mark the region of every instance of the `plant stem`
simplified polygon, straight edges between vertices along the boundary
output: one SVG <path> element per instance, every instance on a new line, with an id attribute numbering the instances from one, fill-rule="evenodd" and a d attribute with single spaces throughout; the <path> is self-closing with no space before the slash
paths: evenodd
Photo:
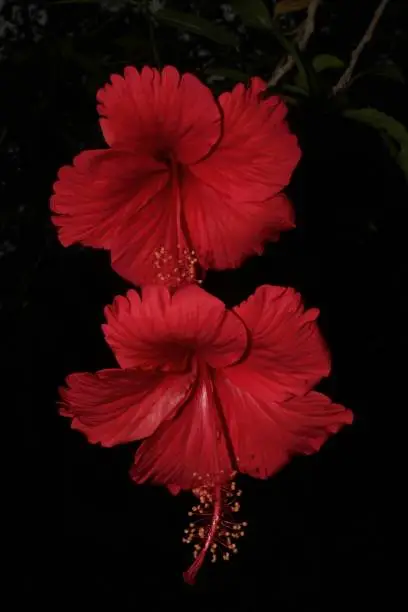
<path id="1" fill-rule="evenodd" d="M 312 0 L 308 8 L 307 16 L 301 27 L 299 36 L 295 43 L 302 52 L 305 49 L 309 40 L 315 29 L 315 18 L 318 7 L 320 3 L 320 0 Z M 295 59 L 291 54 L 285 60 L 279 63 L 268 82 L 268 86 L 271 87 L 275 86 L 282 77 L 295 66 Z"/>
<path id="2" fill-rule="evenodd" d="M 350 63 L 332 90 L 332 95 L 335 96 L 338 92 L 346 87 L 349 83 L 353 74 L 355 67 L 360 56 L 367 43 L 371 40 L 376 27 L 389 1 L 390 0 L 381 0 L 381 1 L 377 8 L 367 29 L 359 43 L 352 53 Z"/>

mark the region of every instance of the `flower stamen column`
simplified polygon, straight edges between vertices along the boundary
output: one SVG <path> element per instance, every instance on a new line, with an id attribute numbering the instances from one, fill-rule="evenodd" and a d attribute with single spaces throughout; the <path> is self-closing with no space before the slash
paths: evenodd
<path id="1" fill-rule="evenodd" d="M 189 584 L 194 584 L 196 576 L 203 563 L 208 552 L 211 552 L 211 561 L 215 563 L 220 556 L 225 561 L 230 560 L 230 554 L 236 554 L 238 550 L 235 541 L 245 535 L 244 529 L 248 522 L 237 522 L 232 515 L 240 510 L 240 505 L 237 498 L 241 496 L 242 490 L 237 490 L 235 481 L 230 481 L 226 485 L 214 484 L 214 480 L 208 475 L 204 478 L 198 477 L 199 484 L 192 492 L 198 497 L 200 503 L 194 506 L 188 515 L 195 518 L 185 530 L 185 536 L 182 541 L 187 544 L 193 544 L 195 561 L 183 574 L 184 580 Z M 230 476 L 234 477 L 236 472 Z"/>

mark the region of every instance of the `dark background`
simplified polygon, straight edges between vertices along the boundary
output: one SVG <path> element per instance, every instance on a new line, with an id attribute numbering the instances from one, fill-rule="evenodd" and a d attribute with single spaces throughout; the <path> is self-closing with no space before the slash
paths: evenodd
<path id="1" fill-rule="evenodd" d="M 266 483 L 244 478 L 242 518 L 249 521 L 248 535 L 241 541 L 240 553 L 231 564 L 205 565 L 194 588 L 184 585 L 180 574 L 190 564 L 190 551 L 180 542 L 192 499 L 187 495 L 175 499 L 159 488 L 135 487 L 127 476 L 134 450 L 131 446 L 112 449 L 91 446 L 56 413 L 57 388 L 71 372 L 114 367 L 114 360 L 100 333 L 104 306 L 128 286 L 110 270 L 107 254 L 78 247 L 63 249 L 50 222 L 48 201 L 58 168 L 83 149 L 103 146 L 97 122 L 95 94 L 111 73 L 127 65 L 168 63 L 206 79 L 218 66 L 268 78 L 284 52 L 271 34 L 243 28 L 239 17 L 231 20 L 220 2 L 167 2 L 167 7 L 201 16 L 239 36 L 239 47 L 217 42 L 164 24 L 146 3 L 123 2 L 119 11 L 109 10 L 109 3 L 55 5 L 51 2 L 0 2 L 0 66 L 1 306 L 8 360 L 18 371 L 18 384 L 13 388 L 21 438 L 15 441 L 24 464 L 17 479 L 23 502 L 18 507 L 19 589 L 31 604 L 51 606 L 57 610 L 74 605 L 118 610 L 179 608 L 242 610 L 327 610 L 387 602 L 391 585 L 386 550 L 392 489 L 391 440 L 403 407 L 403 356 L 406 308 L 403 260 L 407 215 L 407 178 L 383 142 L 388 134 L 342 117 L 343 109 L 373 107 L 407 125 L 407 93 L 404 81 L 404 2 L 392 0 L 360 61 L 358 72 L 368 73 L 333 100 L 329 91 L 342 72 L 327 72 L 311 95 L 290 100 L 290 121 L 304 152 L 289 189 L 297 214 L 297 228 L 266 249 L 264 257 L 249 259 L 239 271 L 210 272 L 204 286 L 231 306 L 248 297 L 262 283 L 289 285 L 301 291 L 307 304 L 321 308 L 321 328 L 333 352 L 333 374 L 320 388 L 355 412 L 355 423 L 328 442 L 316 456 L 298 458 Z M 332 54 L 347 62 L 370 20 L 377 2 L 325 2 L 319 10 L 314 34 L 302 59 L 307 63 L 318 53 Z M 286 15 L 279 23 L 288 38 L 305 16 L 304 12 Z M 216 93 L 233 87 L 232 78 L 209 81 Z M 395 66 L 394 75 L 374 74 L 379 63 Z M 287 85 L 296 82 L 296 69 L 283 80 Z"/>

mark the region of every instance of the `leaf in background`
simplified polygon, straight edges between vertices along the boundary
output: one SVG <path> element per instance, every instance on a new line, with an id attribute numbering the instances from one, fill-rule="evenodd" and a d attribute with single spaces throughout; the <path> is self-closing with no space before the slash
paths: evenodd
<path id="1" fill-rule="evenodd" d="M 332 55 L 326 54 L 322 54 L 314 57 L 312 62 L 314 69 L 317 73 L 329 69 L 343 69 L 345 65 L 343 61 L 337 57 Z"/>
<path id="2" fill-rule="evenodd" d="M 251 76 L 247 74 L 238 70 L 225 68 L 209 68 L 205 70 L 205 73 L 210 76 L 222 76 L 233 81 L 238 82 L 248 82 Z"/>
<path id="3" fill-rule="evenodd" d="M 276 39 L 286 51 L 293 59 L 299 72 L 298 77 L 295 81 L 295 85 L 304 89 L 313 96 L 317 95 L 319 91 L 319 84 L 317 80 L 315 71 L 312 64 L 291 40 L 284 35 L 275 21 L 272 25 L 271 29 Z"/>
<path id="4" fill-rule="evenodd" d="M 396 159 L 397 162 L 404 174 L 408 182 L 408 147 L 404 146 L 401 150 L 399 154 Z"/>
<path id="5" fill-rule="evenodd" d="M 280 83 L 275 86 L 269 87 L 267 91 L 271 95 L 277 95 L 290 105 L 295 106 L 299 106 L 303 102 L 302 98 L 308 97 L 309 93 L 306 91 L 294 85 L 284 83 L 282 84 Z"/>
<path id="6" fill-rule="evenodd" d="M 274 11 L 274 15 L 277 16 L 292 12 L 296 12 L 307 8 L 312 0 L 281 0 L 276 3 Z"/>
<path id="7" fill-rule="evenodd" d="M 379 62 L 373 67 L 372 74 L 378 76 L 392 80 L 404 84 L 406 80 L 402 71 L 395 62 L 390 60 L 386 61 Z"/>
<path id="8" fill-rule="evenodd" d="M 364 108 L 362 109 L 352 109 L 343 111 L 343 116 L 360 122 L 370 126 L 378 130 L 382 135 L 384 134 L 394 143 L 394 148 L 388 143 L 389 150 L 405 175 L 408 181 L 408 130 L 404 125 L 392 117 L 374 108 Z M 397 150 L 394 149 L 397 145 Z"/>
<path id="9" fill-rule="evenodd" d="M 392 117 L 383 112 L 376 109 L 367 107 L 369 108 L 344 110 L 343 115 L 347 117 L 361 122 L 380 130 L 383 130 L 392 138 L 402 145 L 403 144 L 408 145 L 408 132 L 404 125 Z"/>
<path id="10" fill-rule="evenodd" d="M 271 25 L 271 17 L 267 8 L 262 0 L 230 0 L 230 3 L 234 11 L 239 14 L 244 24 L 251 27 L 266 29 L 270 29 Z"/>
<path id="11" fill-rule="evenodd" d="M 203 36 L 213 41 L 223 45 L 238 46 L 238 37 L 232 32 L 221 26 L 217 25 L 206 19 L 190 14 L 171 10 L 163 9 L 155 13 L 155 17 L 161 22 L 168 25 L 173 26 L 200 36 Z"/>
<path id="12" fill-rule="evenodd" d="M 294 94 L 299 95 L 305 97 L 307 97 L 309 94 L 307 90 L 300 86 L 289 84 L 283 84 L 282 87 L 282 91 L 285 92 Z"/>
<path id="13" fill-rule="evenodd" d="M 343 69 L 345 65 L 344 62 L 337 57 L 332 55 L 326 54 L 322 54 L 314 57 L 312 63 L 312 67 L 315 73 L 319 73 L 331 69 Z M 305 74 L 299 72 L 294 79 L 295 86 L 304 90 L 308 90 L 308 84 L 305 78 Z"/>
<path id="14" fill-rule="evenodd" d="M 380 135 L 382 139 L 392 158 L 396 158 L 399 154 L 399 148 L 398 146 L 393 139 L 388 136 L 386 132 L 380 132 Z"/>
<path id="15" fill-rule="evenodd" d="M 299 100 L 296 98 L 284 94 L 280 94 L 280 96 L 284 102 L 288 105 L 293 106 L 299 106 Z"/>
<path id="16" fill-rule="evenodd" d="M 370 76 L 375 76 L 388 79 L 405 85 L 405 77 L 402 71 L 394 61 L 390 60 L 384 60 L 378 62 L 368 70 L 360 73 L 352 80 L 355 81 L 363 77 Z"/>

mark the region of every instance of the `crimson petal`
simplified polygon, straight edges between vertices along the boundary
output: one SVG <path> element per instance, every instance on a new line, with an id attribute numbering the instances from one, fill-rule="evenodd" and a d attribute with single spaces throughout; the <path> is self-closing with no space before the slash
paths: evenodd
<path id="1" fill-rule="evenodd" d="M 289 182 L 292 173 L 300 158 L 300 151 L 296 136 L 291 133 L 285 118 L 287 111 L 285 104 L 276 96 L 262 100 L 259 95 L 266 86 L 262 79 L 253 79 L 248 89 L 242 84 L 236 85 L 232 92 L 222 94 L 219 99 L 223 117 L 223 132 L 222 139 L 216 148 L 204 159 L 199 163 L 192 165 L 190 169 L 198 179 L 230 198 L 235 202 L 244 203 L 265 201 L 278 194 Z"/>
<path id="2" fill-rule="evenodd" d="M 156 372 L 147 373 L 134 370 L 102 370 L 95 374 L 85 373 L 71 374 L 66 381 L 67 387 L 60 389 L 61 403 L 61 415 L 72 418 L 72 428 L 83 432 L 91 443 L 99 443 L 107 447 L 140 439 L 152 435 L 162 422 L 172 418 L 189 395 L 195 379 L 195 372 L 182 375 L 173 375 Z"/>
<path id="3" fill-rule="evenodd" d="M 198 477 L 209 475 L 217 477 L 217 481 L 228 480 L 233 469 L 233 459 L 229 452 L 213 389 L 213 384 L 207 369 L 202 369 L 195 391 L 175 419 L 163 424 L 154 435 L 142 443 L 135 455 L 135 461 L 131 471 L 132 479 L 139 484 L 148 481 L 154 484 L 167 485 L 174 494 L 181 489 L 189 490 L 197 486 Z"/>
<path id="4" fill-rule="evenodd" d="M 271 403 L 267 395 L 264 399 L 259 393 L 255 396 L 243 389 L 235 382 L 228 379 L 228 374 L 218 373 L 216 380 L 216 388 L 226 416 L 229 432 L 237 459 L 239 471 L 258 478 L 267 478 L 280 469 L 296 454 L 310 454 L 316 452 L 329 436 L 335 433 L 343 426 L 352 422 L 352 413 L 340 405 L 334 403 L 326 396 L 312 391 L 302 397 L 293 398 L 281 403 Z"/>
<path id="5" fill-rule="evenodd" d="M 158 192 L 162 189 L 168 180 L 168 172 L 166 166 L 149 158 L 133 155 L 122 151 L 102 150 L 81 152 L 73 161 L 73 166 L 65 166 L 60 169 L 57 181 L 54 185 L 54 194 L 51 199 L 51 208 L 54 213 L 53 222 L 57 226 L 61 243 L 65 246 L 78 242 L 91 247 L 109 249 L 122 222 L 127 216 L 129 209 L 137 211 Z"/>
<path id="6" fill-rule="evenodd" d="M 269 239 L 276 239 L 281 232 L 294 227 L 294 214 L 291 203 L 282 193 L 263 201 L 238 201 L 221 192 L 218 185 L 206 183 L 200 180 L 187 169 L 184 173 L 181 189 L 183 205 L 183 211 L 188 229 L 188 234 L 197 254 L 202 269 L 224 269 L 238 267 L 246 257 L 263 252 L 263 242 Z"/>
<path id="7" fill-rule="evenodd" d="M 97 95 L 99 112 L 102 117 L 100 121 L 106 142 L 111 146 L 139 153 L 147 153 L 155 157 L 171 157 L 181 163 L 190 163 L 203 157 L 218 140 L 220 133 L 220 112 L 210 90 L 194 76 L 189 74 L 180 75 L 174 67 L 166 66 L 161 72 L 145 66 L 139 73 L 134 67 L 125 67 L 124 76 L 112 75 L 111 82 L 99 91 Z"/>
<path id="8" fill-rule="evenodd" d="M 196 285 L 190 285 L 176 291 L 172 296 L 167 288 L 158 286 L 146 286 L 142 291 L 142 300 L 134 289 L 129 291 L 126 297 L 120 296 L 116 298 L 112 306 L 105 309 L 107 324 L 103 326 L 106 339 L 113 350 L 121 367 L 137 367 L 147 369 L 158 368 L 180 372 L 188 366 L 188 357 L 194 355 L 214 367 L 223 367 L 236 362 L 241 358 L 247 348 L 247 331 L 241 320 L 228 310 L 222 302 Z"/>
<path id="9" fill-rule="evenodd" d="M 330 370 L 330 355 L 316 323 L 319 312 L 316 308 L 305 310 L 302 303 L 301 296 L 292 289 L 265 285 L 258 288 L 254 294 L 234 310 L 248 328 L 251 338 L 251 347 L 246 360 L 228 369 L 228 376 L 230 380 L 256 397 L 267 398 L 269 402 L 280 402 L 294 395 L 302 395 L 308 391 L 324 377 L 328 375 Z"/>

